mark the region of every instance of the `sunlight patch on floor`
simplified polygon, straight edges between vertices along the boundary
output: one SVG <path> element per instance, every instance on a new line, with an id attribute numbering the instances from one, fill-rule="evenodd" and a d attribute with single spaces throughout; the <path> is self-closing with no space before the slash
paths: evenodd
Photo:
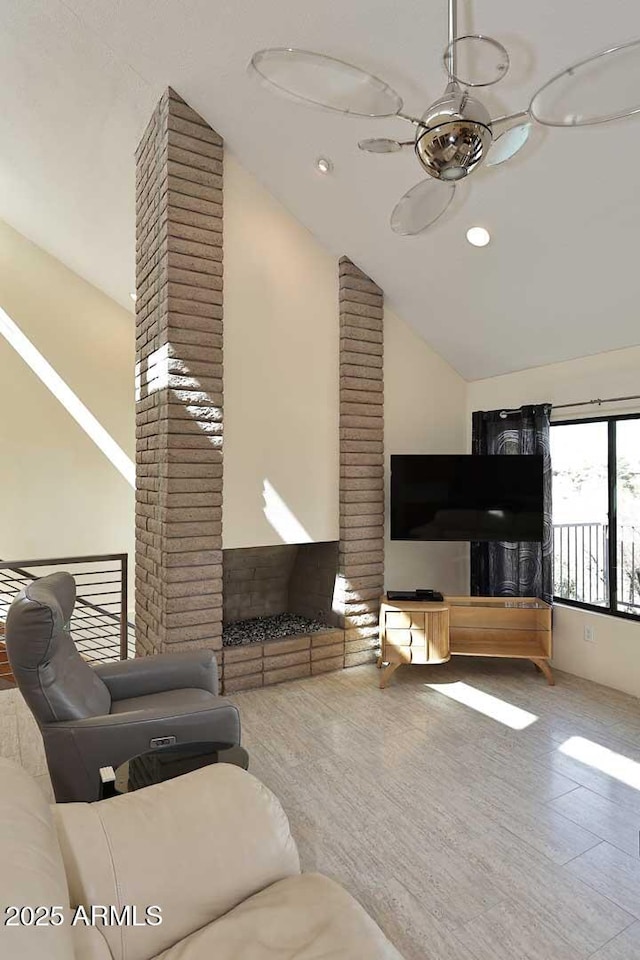
<path id="1" fill-rule="evenodd" d="M 640 791 L 640 763 L 590 740 L 585 738 L 574 736 L 565 741 L 559 748 L 560 752 L 609 776 Z"/>
<path id="2" fill-rule="evenodd" d="M 427 687 L 492 719 L 515 730 L 523 730 L 538 720 L 537 716 L 506 701 L 481 691 L 462 681 L 451 683 L 428 683 Z"/>

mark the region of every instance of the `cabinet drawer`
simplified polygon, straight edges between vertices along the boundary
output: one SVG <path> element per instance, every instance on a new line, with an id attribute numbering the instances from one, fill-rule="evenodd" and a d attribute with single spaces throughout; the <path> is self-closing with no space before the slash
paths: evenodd
<path id="1" fill-rule="evenodd" d="M 423 646 L 400 646 L 396 647 L 387 645 L 383 656 L 383 660 L 390 663 L 409 664 L 413 663 L 424 664 L 428 662 L 427 652 L 427 648 Z"/>
<path id="2" fill-rule="evenodd" d="M 425 620 L 425 616 L 424 612 L 416 611 L 387 611 L 385 617 L 385 625 L 387 629 L 409 629 L 413 628 L 417 629 L 424 630 Z"/>
<path id="3" fill-rule="evenodd" d="M 427 643 L 424 629 L 387 629 L 385 636 L 385 647 L 393 646 L 404 647 L 420 646 L 425 647 Z"/>

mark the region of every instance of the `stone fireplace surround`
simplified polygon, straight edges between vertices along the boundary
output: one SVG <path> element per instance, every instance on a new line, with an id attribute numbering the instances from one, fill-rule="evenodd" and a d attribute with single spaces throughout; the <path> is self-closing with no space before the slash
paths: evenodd
<path id="1" fill-rule="evenodd" d="M 227 691 L 244 689 L 342 668 L 344 664 L 344 630 L 338 626 L 339 617 L 333 610 L 338 560 L 338 542 L 277 545 L 223 550 L 223 648 L 220 655 L 223 662 L 224 686 Z M 287 635 L 278 639 L 262 639 L 261 635 L 275 622 L 280 628 L 284 619 Z"/>
<path id="2" fill-rule="evenodd" d="M 136 154 L 136 294 L 136 643 L 138 656 L 203 646 L 216 650 L 223 690 L 232 691 L 373 661 L 378 645 L 378 618 L 384 571 L 383 430 L 383 294 L 379 287 L 345 256 L 338 264 L 340 408 L 340 538 L 337 544 L 306 544 L 222 551 L 222 529 L 224 401 L 223 396 L 223 142 L 217 133 L 170 88 L 157 106 Z M 276 640 L 223 647 L 223 623 L 288 611 L 327 623 L 326 628 Z"/>

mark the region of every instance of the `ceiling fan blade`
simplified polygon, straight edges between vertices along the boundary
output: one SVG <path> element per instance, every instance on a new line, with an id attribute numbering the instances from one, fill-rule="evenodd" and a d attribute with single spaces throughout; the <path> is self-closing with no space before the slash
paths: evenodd
<path id="1" fill-rule="evenodd" d="M 590 125 L 618 119 L 640 112 L 640 38 L 627 43 L 607 49 L 570 66 L 547 81 L 533 96 L 529 108 L 530 116 L 543 125 L 560 127 Z"/>
<path id="2" fill-rule="evenodd" d="M 376 153 L 380 154 L 385 153 L 391 153 L 400 151 L 405 145 L 413 145 L 414 141 L 398 141 L 393 139 L 383 138 L 374 138 L 359 141 L 358 144 L 359 149 L 365 152 Z"/>
<path id="3" fill-rule="evenodd" d="M 506 48 L 494 38 L 479 34 L 456 37 L 451 39 L 443 55 L 444 66 L 450 79 L 466 87 L 483 87 L 493 85 L 505 77 L 509 69 L 510 59 Z"/>
<path id="4" fill-rule="evenodd" d="M 509 116 L 498 118 L 492 121 L 493 139 L 485 165 L 490 167 L 498 165 L 512 158 L 527 143 L 532 127 L 532 121 L 527 110 Z"/>
<path id="5" fill-rule="evenodd" d="M 400 235 L 411 236 L 418 234 L 434 223 L 448 208 L 455 193 L 455 184 L 429 178 L 420 182 L 408 191 L 397 203 L 391 215 L 390 224 L 393 231 Z"/>
<path id="6" fill-rule="evenodd" d="M 351 64 L 315 52 L 285 48 L 275 48 L 257 51 L 250 60 L 249 69 L 260 80 L 279 93 L 303 102 L 335 111 L 358 116 L 375 117 L 395 116 L 402 108 L 403 102 L 400 96 L 382 80 Z"/>
<path id="7" fill-rule="evenodd" d="M 511 114 L 502 116 L 491 120 L 491 123 L 494 141 L 513 128 L 532 121 L 528 109 Z"/>

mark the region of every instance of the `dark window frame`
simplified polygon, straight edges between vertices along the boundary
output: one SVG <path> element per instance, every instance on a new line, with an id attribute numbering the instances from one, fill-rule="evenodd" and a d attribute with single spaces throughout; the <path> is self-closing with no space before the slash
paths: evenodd
<path id="1" fill-rule="evenodd" d="M 608 516 L 609 520 L 608 565 L 609 574 L 608 591 L 608 606 L 602 606 L 554 595 L 554 603 L 635 622 L 640 622 L 640 611 L 633 613 L 616 609 L 618 586 L 617 544 L 618 540 L 617 517 L 617 476 L 616 463 L 617 457 L 615 424 L 620 421 L 629 420 L 640 420 L 640 413 L 623 414 L 556 420 L 551 420 L 550 429 L 559 426 L 578 425 L 582 423 L 607 423 L 607 452 Z"/>

